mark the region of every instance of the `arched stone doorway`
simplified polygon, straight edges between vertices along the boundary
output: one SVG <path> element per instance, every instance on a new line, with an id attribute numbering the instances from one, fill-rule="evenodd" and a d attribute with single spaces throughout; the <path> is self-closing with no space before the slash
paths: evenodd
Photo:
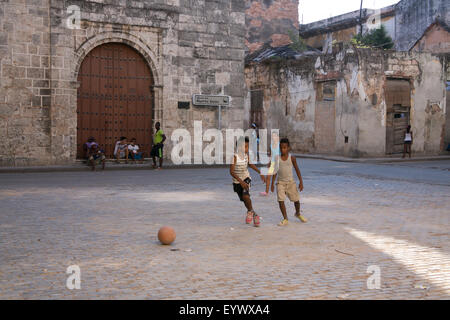
<path id="1" fill-rule="evenodd" d="M 78 80 L 80 84 L 77 95 L 77 158 L 83 158 L 83 145 L 89 137 L 93 136 L 104 150 L 108 158 L 112 158 L 115 144 L 121 136 L 125 136 L 129 139 L 136 138 L 141 149 L 148 157 L 151 149 L 152 129 L 152 122 L 154 106 L 153 88 L 154 82 L 152 73 L 145 59 L 135 50 L 126 44 L 118 43 L 107 43 L 98 46 L 91 50 L 82 61 L 78 74 Z"/>

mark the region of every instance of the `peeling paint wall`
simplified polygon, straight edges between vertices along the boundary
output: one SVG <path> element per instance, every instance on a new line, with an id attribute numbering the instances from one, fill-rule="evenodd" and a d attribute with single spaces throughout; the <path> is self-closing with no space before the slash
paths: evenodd
<path id="1" fill-rule="evenodd" d="M 437 23 L 435 23 L 430 27 L 424 35 L 413 48 L 412 50 L 418 52 L 448 53 L 450 53 L 450 33 L 444 27 Z"/>
<path id="2" fill-rule="evenodd" d="M 286 136 L 293 142 L 293 149 L 298 152 L 317 153 L 315 138 L 316 123 L 317 97 L 318 82 L 336 81 L 335 113 L 335 137 L 334 149 L 325 153 L 355 157 L 369 157 L 384 156 L 386 152 L 386 112 L 385 87 L 388 79 L 407 79 L 411 84 L 411 123 L 414 133 L 413 151 L 417 154 L 439 154 L 443 149 L 444 143 L 446 114 L 445 109 L 445 78 L 442 58 L 426 53 L 389 52 L 380 50 L 345 48 L 335 48 L 334 54 L 303 57 L 298 60 L 273 61 L 259 64 L 250 64 L 246 66 L 246 83 L 249 88 L 256 85 L 264 89 L 264 110 L 268 121 L 261 126 L 270 129 L 280 129 L 281 135 Z"/>
<path id="3" fill-rule="evenodd" d="M 448 24 L 450 21 L 450 2 L 447 0 L 401 0 L 396 7 L 396 33 L 397 37 L 396 42 L 396 49 L 400 51 L 405 51 L 410 50 L 413 45 L 420 39 L 428 27 L 435 22 L 437 18 L 441 19 Z"/>

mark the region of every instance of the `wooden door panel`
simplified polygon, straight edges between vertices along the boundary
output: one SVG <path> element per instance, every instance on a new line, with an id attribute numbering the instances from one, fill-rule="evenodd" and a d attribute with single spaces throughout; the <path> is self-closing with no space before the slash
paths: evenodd
<path id="1" fill-rule="evenodd" d="M 407 127 L 410 123 L 411 90 L 409 81 L 405 80 L 397 80 L 391 79 L 386 81 L 385 95 L 387 111 L 386 132 L 386 153 L 388 154 L 403 153 L 404 135 Z"/>
<path id="2" fill-rule="evenodd" d="M 129 46 L 117 43 L 108 43 L 95 48 L 86 56 L 80 68 L 78 80 L 81 84 L 78 90 L 77 115 L 77 158 L 83 157 L 82 146 L 90 136 L 94 136 L 108 157 L 112 157 L 115 143 L 121 136 L 125 136 L 129 139 L 136 138 L 141 150 L 149 155 L 151 146 L 153 98 L 151 92 L 153 81 L 150 69 L 141 55 Z"/>
<path id="3" fill-rule="evenodd" d="M 315 120 L 314 141 L 316 153 L 332 153 L 335 151 L 336 143 L 335 121 L 336 117 L 336 107 L 335 103 L 336 95 L 336 81 L 329 81 L 325 82 L 317 83 L 317 93 L 315 111 Z"/>

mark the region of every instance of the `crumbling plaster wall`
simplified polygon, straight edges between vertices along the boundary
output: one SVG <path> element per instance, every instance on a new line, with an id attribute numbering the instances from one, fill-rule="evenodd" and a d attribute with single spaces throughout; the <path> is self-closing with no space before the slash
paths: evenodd
<path id="1" fill-rule="evenodd" d="M 342 48 L 331 55 L 323 55 L 290 61 L 280 61 L 249 65 L 246 69 L 246 78 L 247 86 L 264 88 L 264 111 L 267 119 L 266 128 L 271 129 L 280 129 L 281 135 L 286 136 L 293 142 L 292 147 L 296 152 L 315 153 L 314 137 L 317 82 L 325 81 L 336 81 L 335 115 L 336 141 L 334 150 L 329 150 L 328 154 L 335 154 L 353 157 L 369 157 L 384 156 L 386 152 L 386 114 L 385 87 L 387 79 L 408 79 L 411 84 L 411 123 L 413 127 L 415 141 L 413 147 L 414 152 L 420 154 L 439 154 L 442 150 L 445 133 L 445 92 L 442 59 L 429 54 L 400 53 L 366 49 Z"/>
<path id="2" fill-rule="evenodd" d="M 408 51 L 424 33 L 427 28 L 438 18 L 443 20 L 448 24 L 450 21 L 450 2 L 447 0 L 401 0 L 396 6 L 396 49 L 400 51 Z"/>
<path id="3" fill-rule="evenodd" d="M 424 52 L 440 53 L 444 54 L 446 53 L 450 53 L 450 33 L 444 27 L 439 24 L 433 24 L 429 29 L 424 35 L 417 43 L 412 49 L 413 51 Z"/>
<path id="4" fill-rule="evenodd" d="M 439 154 L 444 148 L 445 131 L 446 109 L 445 76 L 442 58 L 428 54 L 421 54 L 414 57 L 418 62 L 418 67 L 420 68 L 421 76 L 414 79 L 413 84 L 414 89 L 412 95 L 412 126 L 415 131 L 414 136 L 413 152 L 421 154 Z"/>

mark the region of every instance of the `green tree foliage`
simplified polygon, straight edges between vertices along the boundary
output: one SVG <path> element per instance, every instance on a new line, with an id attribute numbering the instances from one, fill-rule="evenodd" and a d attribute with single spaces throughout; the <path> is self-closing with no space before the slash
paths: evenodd
<path id="1" fill-rule="evenodd" d="M 352 40 L 352 43 L 359 47 L 367 47 L 387 49 L 392 49 L 394 45 L 392 38 L 388 35 L 384 26 L 385 25 L 381 25 L 381 27 L 377 29 L 373 29 L 369 32 L 363 35 L 359 34 L 354 36 Z"/>

